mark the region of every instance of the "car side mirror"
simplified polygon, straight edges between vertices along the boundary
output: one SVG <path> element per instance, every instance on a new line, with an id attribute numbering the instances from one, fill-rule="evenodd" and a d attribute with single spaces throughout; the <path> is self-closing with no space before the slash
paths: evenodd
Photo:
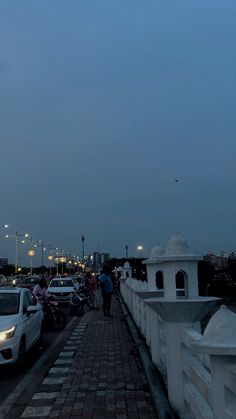
<path id="1" fill-rule="evenodd" d="M 31 316 L 29 315 L 33 314 L 37 312 L 37 308 L 35 306 L 31 305 L 29 307 L 28 305 L 27 312 L 27 316 Z"/>

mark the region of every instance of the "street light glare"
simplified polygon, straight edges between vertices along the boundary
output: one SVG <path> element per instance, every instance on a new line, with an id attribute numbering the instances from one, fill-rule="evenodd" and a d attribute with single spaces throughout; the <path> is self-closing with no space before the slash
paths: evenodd
<path id="1" fill-rule="evenodd" d="M 6 224 L 5 223 L 4 228 L 8 228 L 9 226 L 10 225 Z"/>
<path id="2" fill-rule="evenodd" d="M 29 234 L 27 233 L 23 236 L 28 237 L 29 237 Z"/>

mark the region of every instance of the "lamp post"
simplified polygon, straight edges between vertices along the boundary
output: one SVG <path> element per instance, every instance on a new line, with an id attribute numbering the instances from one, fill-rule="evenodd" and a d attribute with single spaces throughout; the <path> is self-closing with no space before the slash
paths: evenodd
<path id="1" fill-rule="evenodd" d="M 48 257 L 49 263 L 50 261 L 50 266 L 49 267 L 50 271 L 49 274 L 51 278 L 51 276 L 52 267 L 51 263 L 53 259 L 52 251 L 51 253 Z"/>
<path id="2" fill-rule="evenodd" d="M 137 249 L 139 253 L 139 258 L 141 258 L 141 253 L 143 249 L 143 246 L 142 245 L 138 245 L 137 248 Z"/>
<path id="3" fill-rule="evenodd" d="M 29 237 L 29 235 L 28 233 L 22 234 L 20 234 L 17 230 L 15 234 L 8 234 L 4 237 L 9 238 L 15 238 L 15 274 L 17 274 L 18 270 L 18 247 L 19 237 Z"/>
<path id="4" fill-rule="evenodd" d="M 51 245 L 47 244 L 44 244 L 42 240 L 37 240 L 35 246 L 36 248 L 38 244 L 39 245 L 41 249 L 41 273 L 43 276 L 44 272 L 44 252 L 48 246 L 51 250 Z"/>
<path id="5" fill-rule="evenodd" d="M 66 251 L 62 250 L 62 255 L 60 259 L 61 265 L 61 275 L 65 274 L 64 273 L 64 265 L 63 265 L 66 261 L 65 252 Z"/>
<path id="6" fill-rule="evenodd" d="M 55 262 L 56 264 L 57 272 L 56 274 L 58 277 L 59 273 L 59 248 L 54 249 L 56 250 Z"/>
<path id="7" fill-rule="evenodd" d="M 51 261 L 53 260 L 52 251 L 52 246 L 49 244 L 43 244 L 42 242 L 42 268 L 43 270 L 44 256 L 44 251 L 48 250 L 47 249 L 47 247 L 50 251 L 50 256 L 49 254 L 48 259 L 50 262 L 50 276 L 51 274 Z"/>
<path id="8" fill-rule="evenodd" d="M 128 245 L 125 245 L 125 249 L 126 259 L 128 259 Z"/>
<path id="9" fill-rule="evenodd" d="M 33 249 L 33 241 L 32 237 L 29 238 L 25 240 L 24 238 L 22 241 L 22 243 L 28 243 L 26 242 L 30 241 L 30 249 L 28 251 L 28 255 L 30 258 L 30 275 L 32 275 L 33 271 L 33 258 L 35 255 L 35 251 Z"/>
<path id="10" fill-rule="evenodd" d="M 35 251 L 32 249 L 31 248 L 28 252 L 28 256 L 30 257 L 30 275 L 32 275 L 33 271 L 33 261 L 32 263 L 33 259 L 33 256 L 35 256 Z"/>
<path id="11" fill-rule="evenodd" d="M 83 236 L 81 237 L 82 247 L 82 260 L 84 260 L 84 247 L 85 237 Z"/>

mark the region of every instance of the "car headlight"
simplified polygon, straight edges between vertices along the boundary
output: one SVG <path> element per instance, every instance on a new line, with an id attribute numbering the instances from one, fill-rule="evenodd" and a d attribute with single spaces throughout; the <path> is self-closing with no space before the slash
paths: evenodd
<path id="1" fill-rule="evenodd" d="M 2 342 L 9 339 L 14 335 L 16 328 L 14 325 L 13 327 L 10 327 L 12 328 L 6 330 L 0 331 L 0 342 Z"/>
<path id="2" fill-rule="evenodd" d="M 16 279 L 13 279 L 12 284 L 15 285 L 16 285 L 17 282 Z"/>

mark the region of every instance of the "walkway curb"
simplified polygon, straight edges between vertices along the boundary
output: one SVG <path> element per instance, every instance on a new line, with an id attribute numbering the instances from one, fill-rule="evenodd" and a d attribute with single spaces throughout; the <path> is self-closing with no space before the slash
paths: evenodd
<path id="1" fill-rule="evenodd" d="M 134 340 L 135 344 L 138 349 L 139 353 L 142 363 L 147 379 L 149 385 L 153 400 L 157 413 L 159 419 L 176 419 L 177 417 L 174 412 L 169 402 L 164 393 L 162 385 L 160 381 L 156 372 L 156 368 L 152 362 L 146 344 L 141 340 L 139 336 L 139 332 L 130 314 L 121 295 L 119 295 L 120 304 L 125 318 L 129 327 L 132 336 Z"/>

